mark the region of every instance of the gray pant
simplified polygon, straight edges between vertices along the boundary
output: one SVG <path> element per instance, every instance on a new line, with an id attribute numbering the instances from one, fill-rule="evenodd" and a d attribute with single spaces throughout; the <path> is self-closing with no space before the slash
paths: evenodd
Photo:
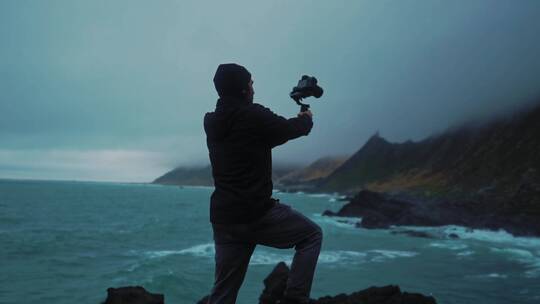
<path id="1" fill-rule="evenodd" d="M 288 206 L 277 201 L 275 206 L 271 209 L 260 219 L 253 223 L 228 225 L 212 224 L 216 251 L 215 256 L 216 267 L 215 272 L 215 281 L 209 299 L 208 304 L 224 304 L 235 303 L 239 289 L 243 281 L 252 254 L 257 244 L 283 249 L 294 247 L 296 251 L 291 266 L 291 270 L 284 295 L 288 298 L 294 299 L 302 303 L 308 301 L 316 265 L 321 247 L 322 237 L 322 230 L 318 225 L 297 211 Z"/>

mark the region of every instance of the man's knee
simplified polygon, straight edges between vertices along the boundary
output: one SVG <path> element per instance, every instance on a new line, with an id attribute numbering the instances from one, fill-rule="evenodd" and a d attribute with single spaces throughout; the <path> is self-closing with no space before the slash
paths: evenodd
<path id="1" fill-rule="evenodd" d="M 323 232 L 320 226 L 316 224 L 315 223 L 315 228 L 314 237 L 313 237 L 315 241 L 319 242 L 317 243 L 322 243 L 323 236 Z"/>
<path id="2" fill-rule="evenodd" d="M 322 242 L 323 237 L 323 233 L 321 227 L 316 224 L 313 224 L 312 228 L 308 236 L 295 248 L 298 249 L 318 248 L 320 249 Z"/>

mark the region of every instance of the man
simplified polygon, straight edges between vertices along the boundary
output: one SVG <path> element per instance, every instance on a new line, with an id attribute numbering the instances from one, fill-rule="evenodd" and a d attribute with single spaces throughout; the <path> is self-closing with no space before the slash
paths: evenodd
<path id="1" fill-rule="evenodd" d="M 204 124 L 215 187 L 211 196 L 210 215 L 215 245 L 215 281 L 209 299 L 209 303 L 229 304 L 235 302 L 252 254 L 257 244 L 278 248 L 296 248 L 287 285 L 282 303 L 307 303 L 322 242 L 322 232 L 319 226 L 299 212 L 271 197 L 272 193 L 272 164 L 271 149 L 288 141 L 309 134 L 313 124 L 311 111 L 300 112 L 295 118 L 287 119 L 274 113 L 267 108 L 253 101 L 254 90 L 251 75 L 244 67 L 236 64 L 220 64 L 214 76 L 215 87 L 220 97 L 217 102 L 215 112 L 205 113 Z"/>

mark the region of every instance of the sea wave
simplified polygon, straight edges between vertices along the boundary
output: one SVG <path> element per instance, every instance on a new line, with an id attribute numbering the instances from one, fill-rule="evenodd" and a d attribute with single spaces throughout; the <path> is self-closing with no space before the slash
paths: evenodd
<path id="1" fill-rule="evenodd" d="M 347 217 L 327 216 L 323 216 L 319 213 L 315 213 L 313 214 L 312 215 L 312 219 L 317 223 L 321 225 L 327 225 L 334 226 L 342 228 L 355 228 L 356 230 L 356 225 L 360 223 L 361 223 L 362 219 L 361 217 Z"/>
<path id="2" fill-rule="evenodd" d="M 494 243 L 503 243 L 526 247 L 531 247 L 540 248 L 540 238 L 534 237 L 527 237 L 515 236 L 502 229 L 498 231 L 481 229 L 472 229 L 467 227 L 452 225 L 446 225 L 448 226 L 432 227 L 410 226 L 400 226 L 400 229 L 403 229 L 428 232 L 436 237 L 443 238 L 451 238 L 452 235 L 457 235 L 460 239 L 471 240 Z"/>
<path id="3" fill-rule="evenodd" d="M 508 278 L 508 275 L 504 274 L 494 273 L 489 273 L 487 274 L 469 275 L 468 275 L 464 277 L 470 278 L 489 279 L 504 279 Z"/>
<path id="4" fill-rule="evenodd" d="M 418 253 L 418 252 L 409 251 L 389 250 L 369 250 L 369 252 L 379 254 L 386 258 L 391 259 L 402 257 L 413 257 L 419 254 Z"/>
<path id="5" fill-rule="evenodd" d="M 312 197 L 318 198 L 323 197 L 331 197 L 334 195 L 327 193 L 314 193 L 312 194 L 307 194 L 307 196 Z"/>
<path id="6" fill-rule="evenodd" d="M 433 242 L 428 245 L 431 247 L 442 248 L 446 249 L 455 250 L 460 250 L 468 248 L 468 245 L 464 244 L 460 242 L 450 241 L 446 242 Z"/>
<path id="7" fill-rule="evenodd" d="M 214 256 L 215 252 L 214 244 L 210 243 L 201 244 L 190 247 L 185 249 L 179 250 L 168 250 L 150 251 L 146 251 L 143 253 L 146 257 L 151 258 L 157 258 L 166 257 L 172 255 L 190 255 L 202 257 L 207 257 Z"/>
<path id="8" fill-rule="evenodd" d="M 407 258 L 416 256 L 419 252 L 392 250 L 375 249 L 377 250 L 358 251 L 344 250 L 329 250 L 321 251 L 318 262 L 320 264 L 356 264 L 370 262 L 381 262 L 398 258 Z M 186 255 L 203 258 L 214 258 L 215 252 L 214 244 L 210 243 L 196 245 L 182 250 L 172 250 L 146 251 L 142 253 L 143 256 L 150 259 L 162 258 L 173 255 Z M 263 249 L 255 251 L 250 260 L 250 265 L 273 265 L 283 261 L 290 265 L 292 261 L 294 253 L 290 251 L 281 253 L 268 251 Z"/>
<path id="9" fill-rule="evenodd" d="M 505 248 L 491 247 L 490 250 L 495 253 L 505 255 L 510 259 L 524 265 L 527 269 L 525 272 L 525 276 L 531 278 L 536 278 L 540 277 L 540 255 L 532 251 L 521 248 Z"/>
<path id="10" fill-rule="evenodd" d="M 490 230 L 476 229 L 471 229 L 466 227 L 458 226 L 443 226 L 443 231 L 448 235 L 454 233 L 463 239 L 469 239 L 488 242 L 503 243 L 507 243 L 514 244 L 519 246 L 532 247 L 540 247 L 540 238 L 530 237 L 525 237 L 515 236 L 502 229 L 497 231 Z"/>

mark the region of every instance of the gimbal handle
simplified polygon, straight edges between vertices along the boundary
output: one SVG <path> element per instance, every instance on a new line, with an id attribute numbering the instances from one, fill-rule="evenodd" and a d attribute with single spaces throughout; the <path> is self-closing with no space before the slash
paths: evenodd
<path id="1" fill-rule="evenodd" d="M 297 104 L 301 107 L 301 112 L 305 112 L 305 111 L 309 110 L 310 106 L 309 104 L 305 104 L 301 102 L 299 101 L 301 100 L 294 99 Z"/>

